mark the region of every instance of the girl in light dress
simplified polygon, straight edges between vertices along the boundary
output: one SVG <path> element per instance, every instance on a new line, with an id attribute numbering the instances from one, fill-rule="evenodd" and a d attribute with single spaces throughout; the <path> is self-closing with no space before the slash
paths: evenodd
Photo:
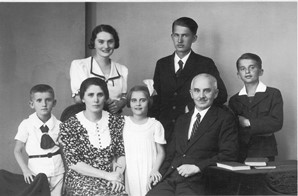
<path id="1" fill-rule="evenodd" d="M 144 196 L 151 188 L 150 182 L 159 182 L 162 176 L 159 172 L 159 169 L 165 157 L 165 152 L 163 146 L 166 142 L 164 136 L 164 129 L 161 123 L 153 118 L 147 117 L 148 108 L 153 104 L 147 87 L 145 86 L 134 86 L 129 92 L 127 96 L 127 106 L 132 110 L 132 116 L 125 116 L 125 123 L 123 133 L 126 163 L 125 180 L 125 186 L 129 196 Z"/>

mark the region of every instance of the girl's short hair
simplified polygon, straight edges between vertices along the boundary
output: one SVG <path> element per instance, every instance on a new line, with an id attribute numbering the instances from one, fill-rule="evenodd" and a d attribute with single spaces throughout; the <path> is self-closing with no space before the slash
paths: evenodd
<path id="1" fill-rule="evenodd" d="M 142 85 L 138 85 L 133 87 L 132 87 L 128 93 L 126 97 L 127 97 L 127 106 L 128 108 L 132 107 L 130 105 L 131 97 L 133 92 L 139 91 L 143 92 L 148 101 L 148 109 L 152 106 L 153 102 L 152 98 L 150 97 L 150 93 L 147 87 L 147 86 Z"/>
<path id="2" fill-rule="evenodd" d="M 82 100 L 87 89 L 92 85 L 99 86 L 102 90 L 104 94 L 105 98 L 105 100 L 109 99 L 109 93 L 107 85 L 105 81 L 99 78 L 95 77 L 90 77 L 92 78 L 88 78 L 83 81 L 80 87 L 79 95 L 80 95 L 81 100 Z"/>
<path id="3" fill-rule="evenodd" d="M 109 25 L 102 24 L 97 26 L 93 29 L 92 33 L 88 47 L 90 48 L 88 49 L 94 49 L 95 47 L 95 43 L 94 43 L 98 33 L 102 32 L 106 32 L 111 34 L 113 36 L 115 43 L 115 47 L 114 47 L 115 49 L 119 48 L 120 44 L 119 41 L 120 43 L 119 37 L 117 32 L 113 27 Z"/>
<path id="4" fill-rule="evenodd" d="M 236 62 L 237 71 L 239 68 L 239 64 L 240 60 L 244 59 L 248 59 L 253 60 L 255 61 L 259 68 L 260 69 L 262 69 L 262 62 L 261 58 L 257 55 L 252 53 L 245 53 L 241 55 Z"/>

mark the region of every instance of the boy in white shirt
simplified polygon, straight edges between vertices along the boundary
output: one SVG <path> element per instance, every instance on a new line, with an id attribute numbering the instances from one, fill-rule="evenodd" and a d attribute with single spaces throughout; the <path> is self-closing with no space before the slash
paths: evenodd
<path id="1" fill-rule="evenodd" d="M 30 184 L 38 173 L 44 173 L 47 175 L 50 189 L 53 196 L 61 195 L 61 191 L 63 182 L 64 167 L 58 143 L 59 126 L 61 122 L 51 113 L 52 109 L 56 104 L 56 102 L 53 88 L 45 84 L 39 84 L 31 88 L 30 94 L 29 106 L 36 111 L 26 119 L 22 121 L 18 128 L 18 131 L 15 137 L 16 142 L 14 152 L 15 157 L 23 173 L 25 182 Z M 27 164 L 23 155 L 24 149 L 29 157 Z"/>

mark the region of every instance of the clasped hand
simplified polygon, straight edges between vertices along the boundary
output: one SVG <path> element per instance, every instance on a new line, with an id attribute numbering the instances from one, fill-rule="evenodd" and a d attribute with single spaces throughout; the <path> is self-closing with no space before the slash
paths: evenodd
<path id="1" fill-rule="evenodd" d="M 121 106 L 120 101 L 116 100 L 112 100 L 110 99 L 106 101 L 107 105 L 108 105 L 108 109 L 111 113 L 116 114 L 121 108 Z"/>
<path id="2" fill-rule="evenodd" d="M 110 172 L 107 176 L 107 180 L 109 181 L 108 184 L 108 186 L 112 186 L 111 190 L 115 192 L 120 192 L 124 190 L 125 188 L 123 182 L 122 184 L 123 180 L 123 174 L 119 172 Z"/>
<path id="3" fill-rule="evenodd" d="M 184 164 L 180 166 L 177 169 L 178 173 L 182 176 L 185 177 L 189 177 L 199 172 L 200 172 L 199 166 L 198 168 L 196 165 L 188 164 Z"/>
<path id="4" fill-rule="evenodd" d="M 239 123 L 241 126 L 242 127 L 249 127 L 250 126 L 250 122 L 249 119 L 246 118 L 240 115 L 238 117 Z"/>

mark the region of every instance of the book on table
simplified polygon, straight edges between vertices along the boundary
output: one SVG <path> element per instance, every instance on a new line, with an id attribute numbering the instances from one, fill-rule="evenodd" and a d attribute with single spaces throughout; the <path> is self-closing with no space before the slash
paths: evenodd
<path id="1" fill-rule="evenodd" d="M 268 161 L 268 158 L 262 157 L 255 158 L 253 157 L 248 157 L 250 158 L 245 158 L 247 159 L 243 162 L 247 165 L 252 166 L 266 166 Z"/>
<path id="2" fill-rule="evenodd" d="M 275 166 L 253 166 L 254 169 L 274 169 L 277 167 Z"/>
<path id="3" fill-rule="evenodd" d="M 242 163 L 236 162 L 218 162 L 217 165 L 217 167 L 223 168 L 234 171 L 241 170 L 250 170 L 251 168 L 251 167 Z"/>

